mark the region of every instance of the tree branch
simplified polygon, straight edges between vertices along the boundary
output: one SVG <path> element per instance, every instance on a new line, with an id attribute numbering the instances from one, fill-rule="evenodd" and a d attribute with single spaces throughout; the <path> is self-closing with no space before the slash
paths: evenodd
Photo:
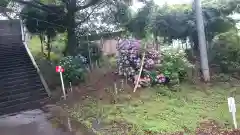
<path id="1" fill-rule="evenodd" d="M 13 0 L 13 1 L 21 4 L 28 5 L 41 10 L 48 12 L 55 12 L 53 11 L 46 5 L 40 2 L 38 2 L 35 0 L 31 1 L 17 0 Z"/>
<path id="2" fill-rule="evenodd" d="M 85 5 L 81 6 L 78 6 L 75 11 L 76 12 L 80 10 L 82 10 L 92 6 L 96 4 L 100 1 L 102 0 L 90 0 L 90 2 Z"/>
<path id="3" fill-rule="evenodd" d="M 87 21 L 94 12 L 100 5 L 104 3 L 105 0 L 103 0 L 103 1 L 96 5 L 92 10 L 87 16 L 88 17 L 85 17 L 82 21 L 78 22 L 76 22 L 76 25 L 80 25 L 84 22 Z"/>
<path id="4" fill-rule="evenodd" d="M 89 13 L 87 17 L 85 17 L 82 21 L 78 22 L 76 22 L 76 25 L 80 25 L 89 19 L 92 14 L 93 14 L 94 10 L 94 8 L 91 13 Z"/>

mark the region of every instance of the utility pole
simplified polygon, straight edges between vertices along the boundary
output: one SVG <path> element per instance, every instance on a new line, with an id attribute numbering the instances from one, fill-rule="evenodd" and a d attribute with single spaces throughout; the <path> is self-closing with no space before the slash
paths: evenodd
<path id="1" fill-rule="evenodd" d="M 206 45 L 206 40 L 204 26 L 202 10 L 201 4 L 201 0 L 194 0 L 194 2 L 196 14 L 197 27 L 198 33 L 198 38 L 200 53 L 201 64 L 201 68 L 203 76 L 204 81 L 206 82 L 210 81 L 210 76 L 209 72 L 208 59 Z"/>

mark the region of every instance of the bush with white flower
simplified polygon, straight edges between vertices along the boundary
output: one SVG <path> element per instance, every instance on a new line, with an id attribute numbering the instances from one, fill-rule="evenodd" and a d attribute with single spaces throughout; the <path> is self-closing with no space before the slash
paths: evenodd
<path id="1" fill-rule="evenodd" d="M 183 50 L 175 49 L 164 49 L 166 50 L 162 50 L 162 61 L 159 67 L 158 66 L 158 71 L 160 71 L 167 77 L 171 79 L 171 81 L 179 82 L 180 81 L 186 78 L 188 74 L 189 69 L 193 68 L 193 66 L 187 59 L 186 54 Z"/>
<path id="2" fill-rule="evenodd" d="M 85 79 L 86 67 L 87 59 L 81 55 L 76 55 L 78 56 L 70 56 L 64 57 L 60 60 L 59 65 L 64 67 L 65 70 L 64 71 L 63 76 L 64 80 L 70 82 L 74 83 L 78 83 L 84 81 Z"/>

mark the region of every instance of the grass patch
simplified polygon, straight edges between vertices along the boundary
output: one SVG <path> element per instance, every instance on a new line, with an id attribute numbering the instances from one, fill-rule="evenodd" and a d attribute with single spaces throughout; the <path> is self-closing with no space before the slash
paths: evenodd
<path id="1" fill-rule="evenodd" d="M 195 87 L 188 85 L 180 85 L 181 92 L 171 92 L 167 89 L 163 88 L 154 88 L 147 90 L 141 91 L 140 97 L 136 98 L 132 98 L 131 100 L 115 104 L 110 104 L 102 103 L 90 98 L 87 99 L 83 102 L 70 109 L 70 112 L 74 118 L 76 118 L 83 123 L 87 124 L 88 126 L 92 124 L 94 119 L 101 119 L 101 121 L 105 127 L 108 127 L 108 132 L 113 125 L 112 122 L 119 123 L 123 122 L 129 124 L 127 125 L 131 127 L 126 128 L 131 135 L 129 128 L 135 129 L 134 133 L 138 132 L 138 134 L 144 134 L 143 130 L 144 131 L 161 133 L 165 133 L 181 131 L 186 131 L 190 132 L 194 131 L 201 121 L 208 119 L 216 120 L 220 124 L 225 128 L 229 128 L 232 122 L 230 113 L 228 111 L 227 98 L 231 90 L 229 89 L 223 89 L 219 86 L 210 87 L 204 92 Z M 240 107 L 239 101 L 237 101 L 237 111 Z M 237 120 L 240 120 L 240 114 L 238 110 Z M 240 95 L 236 95 L 236 100 L 240 99 Z M 118 97 L 123 98 L 126 94 L 123 94 Z M 122 131 L 119 126 L 117 130 Z"/>
<path id="2" fill-rule="evenodd" d="M 52 51 L 50 55 L 51 57 L 51 61 L 57 61 L 63 56 L 62 53 L 65 47 L 65 43 L 63 39 L 62 40 L 62 36 L 64 35 L 60 34 L 51 42 L 52 46 Z M 31 51 L 31 52 L 35 58 L 36 59 L 44 58 L 43 54 L 41 52 L 41 42 L 38 36 L 31 36 L 33 37 L 29 40 L 28 45 L 28 46 Z M 44 49 L 44 53 L 47 53 L 46 49 L 45 51 Z"/>
<path id="3" fill-rule="evenodd" d="M 41 44 L 40 39 L 36 36 L 31 36 L 33 37 L 29 40 L 28 45 L 29 49 L 30 49 L 32 54 L 34 55 L 32 56 L 37 56 L 41 51 Z"/>
<path id="4" fill-rule="evenodd" d="M 63 39 L 61 39 L 65 37 L 61 34 L 58 34 L 55 39 L 51 42 L 52 46 L 52 51 L 50 54 L 50 61 L 46 59 L 46 57 L 41 51 L 41 44 L 40 40 L 38 36 L 32 36 L 32 37 L 28 42 L 28 46 L 36 62 L 48 85 L 50 89 L 54 90 L 56 87 L 61 85 L 61 83 L 59 79 L 59 73 L 58 75 L 55 71 L 55 67 L 58 62 L 63 56 L 63 54 L 62 53 L 65 47 L 65 43 Z M 47 54 L 47 52 L 45 49 L 45 53 Z"/>

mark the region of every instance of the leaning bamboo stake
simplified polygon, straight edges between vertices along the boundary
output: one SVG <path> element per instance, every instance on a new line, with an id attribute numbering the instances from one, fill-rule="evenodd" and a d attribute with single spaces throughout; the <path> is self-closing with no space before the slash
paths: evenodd
<path id="1" fill-rule="evenodd" d="M 145 43 L 144 48 L 144 52 L 142 58 L 141 65 L 138 77 L 137 81 L 134 88 L 133 92 L 136 92 L 137 88 L 139 84 L 140 77 L 143 69 L 145 57 L 146 53 L 145 54 L 146 45 Z"/>
<path id="2" fill-rule="evenodd" d="M 118 93 L 118 91 L 116 82 L 114 82 L 114 89 L 116 96 Z"/>
<path id="3" fill-rule="evenodd" d="M 125 83 L 127 84 L 125 84 L 127 87 L 128 83 L 128 76 L 126 74 L 125 79 Z"/>

